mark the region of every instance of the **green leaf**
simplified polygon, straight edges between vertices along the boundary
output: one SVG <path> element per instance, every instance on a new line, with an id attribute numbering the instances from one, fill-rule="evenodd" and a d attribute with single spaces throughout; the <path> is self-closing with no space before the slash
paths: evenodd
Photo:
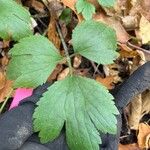
<path id="1" fill-rule="evenodd" d="M 117 46 L 117 41 L 115 32 L 113 29 L 102 23 L 94 21 L 86 21 L 77 26 L 73 32 L 72 38 L 73 42 L 74 51 L 79 54 L 99 64 L 101 63 L 104 64 L 108 64 L 112 63 L 114 59 L 118 56 L 118 53 L 116 52 Z"/>
<path id="2" fill-rule="evenodd" d="M 71 21 L 71 11 L 72 13 L 71 9 L 67 8 L 65 9 L 64 9 L 60 17 L 60 20 L 63 20 L 66 24 L 67 26 Z"/>
<path id="3" fill-rule="evenodd" d="M 99 4 L 105 7 L 113 7 L 115 5 L 116 1 L 117 0 L 98 0 Z"/>
<path id="4" fill-rule="evenodd" d="M 87 2 L 87 0 L 78 0 L 76 4 L 76 8 L 78 13 L 82 13 L 83 17 L 87 20 L 93 19 L 92 18 L 93 14 L 95 13 L 95 9 L 94 5 L 90 4 L 92 3 Z"/>
<path id="5" fill-rule="evenodd" d="M 104 133 L 108 132 L 112 134 L 116 134 L 116 125 L 117 121 L 115 115 L 118 114 L 118 111 L 114 104 L 113 100 L 112 102 L 113 96 L 109 93 L 108 93 L 107 89 L 98 83 L 94 80 L 78 76 L 70 76 L 63 80 L 55 82 L 53 85 L 48 88 L 48 90 L 37 104 L 39 106 L 35 110 L 33 117 L 34 119 L 34 128 L 36 132 L 40 131 L 39 136 L 41 138 L 41 142 L 44 143 L 51 141 L 58 137 L 65 123 L 66 129 L 66 134 L 67 142 L 71 150 L 99 150 L 99 144 L 101 143 L 101 139 L 98 130 Z"/>
<path id="6" fill-rule="evenodd" d="M 52 72 L 56 66 L 57 64 L 62 58 L 55 47 L 54 46 L 48 39 L 42 36 L 31 36 L 22 39 L 18 42 L 21 42 L 17 44 L 11 49 L 10 53 L 12 56 L 7 70 L 8 78 L 12 80 L 15 80 L 14 86 L 17 87 L 35 87 L 44 83 Z"/>
<path id="7" fill-rule="evenodd" d="M 22 38 L 27 36 L 32 35 L 31 26 L 31 20 L 29 12 L 24 8 L 15 2 L 16 1 L 10 0 L 0 0 L 0 37 L 6 40 L 10 39 L 11 37 L 14 40 L 18 40 Z"/>

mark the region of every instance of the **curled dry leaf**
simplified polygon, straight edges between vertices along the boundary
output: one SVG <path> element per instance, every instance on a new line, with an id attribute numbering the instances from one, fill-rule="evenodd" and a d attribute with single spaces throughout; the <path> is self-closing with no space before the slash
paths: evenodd
<path id="1" fill-rule="evenodd" d="M 80 66 L 82 59 L 83 58 L 79 55 L 78 55 L 74 57 L 73 66 L 74 68 L 78 68 Z"/>
<path id="2" fill-rule="evenodd" d="M 59 75 L 58 74 L 57 80 L 62 80 L 66 78 L 68 76 L 69 72 L 69 68 L 64 69 Z"/>
<path id="3" fill-rule="evenodd" d="M 140 119 L 146 114 L 150 112 L 150 91 L 148 90 L 142 93 L 143 94 L 138 95 L 135 97 L 134 98 L 128 106 L 127 109 L 129 110 L 128 113 L 129 111 L 128 118 L 128 122 L 131 129 L 138 130 L 139 126 Z"/>
<path id="4" fill-rule="evenodd" d="M 143 149 L 146 148 L 146 149 L 150 148 L 150 126 L 146 124 L 142 123 L 139 125 L 138 143 L 139 147 Z"/>
<path id="5" fill-rule="evenodd" d="M 128 15 L 128 16 L 123 17 L 122 21 L 123 23 L 123 25 L 126 29 L 131 30 L 132 30 L 138 27 L 138 23 L 137 18 L 136 16 L 132 16 Z"/>
<path id="6" fill-rule="evenodd" d="M 142 105 L 142 101 L 141 94 L 134 97 L 134 98 L 128 106 L 127 108 L 129 113 L 128 116 L 128 123 L 131 129 L 138 130 L 139 124 L 140 118 L 141 120 Z"/>

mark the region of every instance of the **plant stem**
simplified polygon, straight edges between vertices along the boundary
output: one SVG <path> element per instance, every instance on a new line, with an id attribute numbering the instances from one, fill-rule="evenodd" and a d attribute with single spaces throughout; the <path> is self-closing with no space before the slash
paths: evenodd
<path id="1" fill-rule="evenodd" d="M 68 52 L 68 49 L 63 36 L 60 28 L 57 22 L 56 24 L 56 28 L 57 26 L 58 33 L 60 37 L 63 47 L 65 51 L 66 58 L 69 68 L 71 76 L 73 73 L 73 69 L 71 64 L 71 60 Z"/>
<path id="2" fill-rule="evenodd" d="M 0 114 L 1 114 L 5 106 L 9 99 L 11 94 L 13 91 L 13 89 L 12 89 L 7 96 L 6 99 L 3 103 L 1 107 L 0 108 Z"/>

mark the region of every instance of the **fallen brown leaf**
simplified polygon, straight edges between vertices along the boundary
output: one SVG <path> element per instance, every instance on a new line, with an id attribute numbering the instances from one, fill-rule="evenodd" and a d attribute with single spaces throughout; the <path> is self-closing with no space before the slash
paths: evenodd
<path id="1" fill-rule="evenodd" d="M 109 76 L 105 78 L 103 78 L 99 76 L 97 76 L 96 79 L 96 81 L 100 82 L 100 83 L 106 87 L 108 88 L 106 89 L 113 89 L 114 87 L 113 83 L 114 79 L 114 76 Z"/>
<path id="2" fill-rule="evenodd" d="M 119 51 L 120 55 L 120 57 L 125 58 L 130 58 L 134 57 L 138 55 L 138 52 L 136 51 L 134 51 L 125 44 L 121 44 L 119 45 L 121 50 Z"/>
<path id="3" fill-rule="evenodd" d="M 33 8 L 39 12 L 44 13 L 46 11 L 44 9 L 45 7 L 42 3 L 36 0 L 32 0 L 31 4 Z"/>
<path id="4" fill-rule="evenodd" d="M 150 112 L 150 91 L 148 90 L 142 93 L 142 117 L 145 113 L 146 114 Z"/>
<path id="5" fill-rule="evenodd" d="M 0 90 L 4 87 L 6 79 L 6 77 L 3 71 L 0 71 Z"/>
<path id="6" fill-rule="evenodd" d="M 5 99 L 12 90 L 13 81 L 8 80 L 5 82 L 5 86 L 0 90 L 0 102 L 6 101 L 5 100 Z"/>
<path id="7" fill-rule="evenodd" d="M 142 101 L 141 94 L 140 94 L 136 96 L 135 96 L 131 102 L 128 106 L 127 108 L 129 113 L 128 116 L 128 122 L 131 129 L 138 130 L 139 126 L 139 122 L 141 118 L 142 106 Z"/>
<path id="8" fill-rule="evenodd" d="M 148 148 L 146 149 L 150 148 L 150 126 L 146 124 L 142 123 L 139 125 L 138 143 L 140 148 Z"/>
<path id="9" fill-rule="evenodd" d="M 139 34 L 141 37 L 143 45 L 144 44 L 148 43 L 149 41 L 150 43 L 150 32 L 149 34 L 150 26 L 150 22 L 143 16 L 142 15 L 140 22 L 140 26 L 139 24 L 140 27 Z"/>
<path id="10" fill-rule="evenodd" d="M 59 50 L 60 48 L 60 46 L 61 42 L 59 36 L 57 32 L 56 25 L 56 21 L 58 16 L 57 15 L 57 11 L 60 9 L 56 8 L 61 6 L 57 4 L 59 3 L 58 2 L 53 0 L 49 3 L 48 7 L 51 15 L 50 20 L 48 27 L 48 33 L 47 31 L 48 38 Z"/>
<path id="11" fill-rule="evenodd" d="M 119 150 L 140 150 L 140 149 L 137 144 L 133 144 L 125 145 L 120 144 L 119 146 Z"/>
<path id="12" fill-rule="evenodd" d="M 117 39 L 120 43 L 126 43 L 130 38 L 130 37 L 122 25 L 119 20 L 115 19 L 114 17 L 110 17 L 106 16 L 105 15 L 101 13 L 99 14 L 97 13 L 94 17 L 94 18 L 96 21 L 100 21 L 106 24 L 111 27 L 116 31 Z"/>

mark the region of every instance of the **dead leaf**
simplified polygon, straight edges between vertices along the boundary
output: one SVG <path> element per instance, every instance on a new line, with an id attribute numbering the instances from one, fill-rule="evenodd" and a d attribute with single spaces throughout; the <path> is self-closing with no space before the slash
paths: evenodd
<path id="1" fill-rule="evenodd" d="M 57 80 L 62 80 L 66 78 L 68 76 L 69 72 L 69 68 L 64 69 L 59 75 L 58 74 Z"/>
<path id="2" fill-rule="evenodd" d="M 36 0 L 32 0 L 32 3 L 31 4 L 33 8 L 39 12 L 44 13 L 46 11 L 44 9 L 45 7 L 42 3 Z"/>
<path id="3" fill-rule="evenodd" d="M 5 100 L 5 99 L 12 90 L 13 89 L 12 86 L 13 85 L 13 81 L 8 80 L 5 82 L 5 86 L 0 90 L 0 102 L 6 101 Z"/>
<path id="4" fill-rule="evenodd" d="M 127 108 L 129 113 L 128 116 L 128 123 L 131 129 L 138 130 L 139 126 L 140 118 L 141 120 L 142 106 L 142 98 L 140 93 L 139 95 L 135 96 L 131 102 L 128 106 Z"/>
<path id="5" fill-rule="evenodd" d="M 150 133 L 146 138 L 146 148 L 149 149 L 150 147 Z"/>
<path id="6" fill-rule="evenodd" d="M 120 22 L 120 21 L 113 17 L 108 17 L 101 13 L 99 14 L 97 13 L 94 17 L 94 18 L 96 21 L 100 21 L 106 24 L 111 27 L 116 31 L 117 39 L 120 43 L 126 43 L 130 38 L 128 34 Z"/>
<path id="7" fill-rule="evenodd" d="M 133 6 L 131 10 L 130 9 L 130 14 L 133 15 L 137 15 L 141 14 L 143 16 L 149 21 L 150 21 L 150 0 L 132 0 L 131 2 Z"/>
<path id="8" fill-rule="evenodd" d="M 0 59 L 0 63 L 3 69 L 5 69 L 5 68 L 8 64 L 9 61 L 8 56 L 4 55 L 6 56 L 4 56 Z"/>
<path id="9" fill-rule="evenodd" d="M 47 35 L 48 35 L 48 39 L 53 43 L 54 43 L 54 44 L 59 50 L 61 42 L 56 30 L 56 21 L 52 16 L 50 22 L 51 23 L 49 23 Z"/>
<path id="10" fill-rule="evenodd" d="M 78 68 L 80 66 L 82 59 L 83 58 L 79 55 L 78 55 L 74 57 L 73 66 L 74 68 Z"/>
<path id="11" fill-rule="evenodd" d="M 150 21 L 150 0 L 138 0 L 140 1 L 139 5 L 140 9 L 140 11 L 139 11 L 141 14 L 142 15 L 149 21 Z"/>
<path id="12" fill-rule="evenodd" d="M 127 44 L 119 44 L 120 48 L 119 54 L 120 52 L 120 57 L 125 58 L 132 58 L 137 56 L 138 54 L 138 52 L 133 50 L 126 45 Z"/>
<path id="13" fill-rule="evenodd" d="M 31 7 L 32 7 L 37 11 L 41 13 L 44 13 L 46 11 L 44 10 L 45 8 L 44 4 L 40 2 L 37 0 L 26 0 L 25 3 L 26 6 Z"/>
<path id="14" fill-rule="evenodd" d="M 132 30 L 138 27 L 138 21 L 136 16 L 133 16 L 129 15 L 122 18 L 123 25 L 126 29 L 131 30 Z"/>
<path id="15" fill-rule="evenodd" d="M 120 144 L 119 146 L 119 150 L 140 150 L 140 149 L 137 144 L 132 144 L 124 145 Z"/>
<path id="16" fill-rule="evenodd" d="M 109 76 L 105 78 L 103 78 L 99 76 L 97 76 L 96 79 L 96 81 L 100 82 L 100 83 L 106 87 L 108 88 L 106 89 L 113 89 L 114 87 L 113 80 L 114 82 L 114 76 Z"/>
<path id="17" fill-rule="evenodd" d="M 140 23 L 139 27 L 140 25 L 139 34 L 141 37 L 143 45 L 144 44 L 148 43 L 149 41 L 150 43 L 150 32 L 149 34 L 150 26 L 150 22 L 143 16 L 142 15 L 140 22 Z"/>
<path id="18" fill-rule="evenodd" d="M 140 148 L 148 148 L 146 149 L 150 148 L 150 126 L 146 124 L 142 123 L 139 125 L 138 143 Z"/>
<path id="19" fill-rule="evenodd" d="M 50 22 L 48 26 L 48 33 L 47 31 L 48 38 L 59 50 L 60 48 L 60 46 L 61 42 L 59 36 L 57 32 L 56 25 L 56 21 L 58 16 L 57 15 L 57 9 L 59 9 L 55 7 L 57 7 L 55 3 L 57 2 L 53 2 L 53 1 L 48 4 L 50 5 L 48 5 L 51 16 L 50 18 Z"/>
<path id="20" fill-rule="evenodd" d="M 63 67 L 61 64 L 58 64 L 55 69 L 49 77 L 48 77 L 47 81 L 50 82 L 53 80 L 55 80 L 60 72 L 62 71 Z"/>
<path id="21" fill-rule="evenodd" d="M 71 9 L 76 13 L 75 5 L 77 0 L 61 0 L 61 1 L 63 4 Z"/>
<path id="22" fill-rule="evenodd" d="M 0 71 L 0 90 L 4 87 L 6 79 L 6 76 L 4 72 L 2 71 Z"/>
<path id="23" fill-rule="evenodd" d="M 142 93 L 142 116 L 150 112 L 150 91 L 148 90 Z"/>

